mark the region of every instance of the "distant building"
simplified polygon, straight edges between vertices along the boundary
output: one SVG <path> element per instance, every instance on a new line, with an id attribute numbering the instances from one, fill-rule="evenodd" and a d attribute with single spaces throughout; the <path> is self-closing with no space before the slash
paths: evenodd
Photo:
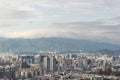
<path id="1" fill-rule="evenodd" d="M 50 58 L 50 71 L 53 71 L 51 72 L 57 71 L 57 61 L 55 57 L 54 56 Z"/>
<path id="2" fill-rule="evenodd" d="M 25 62 L 29 64 L 33 64 L 35 61 L 34 56 L 20 56 L 20 60 L 23 62 Z"/>
<path id="3" fill-rule="evenodd" d="M 47 56 L 43 55 L 40 55 L 39 58 L 39 62 L 42 64 L 44 62 L 44 58 Z"/>
<path id="4" fill-rule="evenodd" d="M 21 66 L 23 68 L 29 68 L 29 64 L 33 64 L 35 60 L 34 57 L 35 56 L 20 56 Z"/>
<path id="5" fill-rule="evenodd" d="M 50 59 L 47 55 L 45 58 L 44 56 L 44 65 L 46 72 L 50 72 Z"/>

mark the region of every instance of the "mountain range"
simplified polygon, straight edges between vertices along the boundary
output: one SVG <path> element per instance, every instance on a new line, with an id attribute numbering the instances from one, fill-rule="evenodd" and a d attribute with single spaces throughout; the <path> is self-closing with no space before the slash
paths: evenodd
<path id="1" fill-rule="evenodd" d="M 80 50 L 82 51 L 89 52 L 93 52 L 103 50 L 111 50 L 113 51 L 120 50 L 120 45 L 111 44 L 109 43 L 99 42 L 87 40 L 76 39 L 66 38 L 60 38 L 53 37 L 49 38 L 44 38 L 30 39 L 26 39 L 18 38 L 14 39 L 6 38 L 0 38 L 0 52 L 10 52 L 8 51 L 17 52 L 36 52 L 40 51 L 47 52 L 51 51 L 52 52 L 54 51 L 62 53 L 60 52 L 79 52 Z"/>

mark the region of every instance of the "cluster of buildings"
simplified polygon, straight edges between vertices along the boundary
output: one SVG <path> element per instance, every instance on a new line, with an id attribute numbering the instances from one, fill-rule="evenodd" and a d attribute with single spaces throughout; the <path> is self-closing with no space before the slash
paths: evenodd
<path id="1" fill-rule="evenodd" d="M 104 54 L 82 53 L 69 53 L 64 54 L 50 53 L 40 53 L 42 54 L 30 55 L 26 54 L 26 55 L 5 54 L 1 54 L 0 59 L 0 80 L 2 79 L 5 80 L 102 80 L 106 79 L 111 80 L 120 80 L 119 75 L 120 77 L 120 55 L 108 55 Z"/>

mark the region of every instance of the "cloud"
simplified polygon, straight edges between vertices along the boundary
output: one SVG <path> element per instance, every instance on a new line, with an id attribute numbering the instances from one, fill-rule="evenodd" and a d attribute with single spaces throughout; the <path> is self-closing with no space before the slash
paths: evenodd
<path id="1" fill-rule="evenodd" d="M 66 37 L 82 39 L 88 39 L 92 40 L 103 41 L 112 43 L 116 43 L 119 42 L 120 38 L 119 39 L 120 29 L 120 17 L 114 18 L 111 17 L 113 17 L 120 16 L 120 9 L 119 11 L 120 5 L 120 0 L 18 0 L 0 0 L 0 36 L 4 37 L 15 38 L 23 37 L 24 38 L 29 38 L 48 37 Z M 111 19 L 107 19 L 109 18 L 113 18 Z M 49 25 L 52 24 L 54 25 Z"/>
<path id="2" fill-rule="evenodd" d="M 34 38 L 47 37 L 57 37 L 59 32 L 59 30 L 54 28 L 40 28 L 36 29 L 32 28 L 33 29 L 29 29 L 25 30 L 27 29 L 24 30 L 19 28 L 18 30 L 16 29 L 16 31 L 12 30 L 13 29 L 15 29 L 17 27 L 13 27 L 11 30 L 8 29 L 7 28 L 5 34 L 4 31 L 0 31 L 0 36 L 8 38 Z M 61 32 L 64 32 L 64 30 L 61 30 Z"/>
<path id="3" fill-rule="evenodd" d="M 120 19 L 120 18 L 116 18 L 118 19 L 110 19 L 99 21 L 83 22 L 79 22 L 63 23 L 57 23 L 53 25 L 56 27 L 61 29 L 58 30 L 66 30 L 66 34 L 65 32 L 63 36 L 61 32 L 61 34 L 64 38 L 64 35 L 67 35 L 67 37 L 81 39 L 86 39 L 98 41 L 102 41 L 112 43 L 116 43 L 117 45 L 120 39 L 119 34 L 120 36 L 120 24 L 119 24 L 115 21 L 119 21 Z M 116 22 L 117 24 L 114 23 Z M 109 24 L 108 22 L 109 20 Z"/>
<path id="4" fill-rule="evenodd" d="M 42 15 L 43 17 L 43 12 L 36 9 L 31 6 L 29 5 L 31 4 L 24 4 L 28 2 L 25 2 L 25 0 L 19 1 L 12 0 L 10 2 L 9 0 L 5 1 L 1 0 L 0 3 L 0 11 L 1 11 L 0 15 L 0 19 L 28 19 L 39 18 L 37 17 L 41 18 Z"/>
<path id="5" fill-rule="evenodd" d="M 71 0 L 22 0 L 18 1 L 14 0 L 1 0 L 0 3 L 1 6 L 0 7 L 4 9 L 0 9 L 3 14 L 0 14 L 2 17 L 3 15 L 7 16 L 7 14 L 14 15 L 15 17 L 19 17 L 18 16 L 23 18 L 26 17 L 32 17 L 32 13 L 34 18 L 35 16 L 39 17 L 41 13 L 44 14 L 49 15 L 49 13 L 56 9 L 60 11 L 58 12 L 59 14 L 62 10 L 64 15 L 67 14 L 78 14 L 76 13 L 80 14 L 93 15 L 98 14 L 98 15 L 102 14 L 102 16 L 108 14 L 115 15 L 119 15 L 119 10 L 120 4 L 119 6 L 120 1 L 118 0 L 91 0 L 93 1 L 89 0 L 73 0 L 75 1 Z M 7 13 L 6 15 L 3 13 Z M 52 15 L 51 13 L 50 15 Z M 57 15 L 56 13 L 55 15 Z M 23 15 L 24 14 L 26 15 Z"/>
<path id="6" fill-rule="evenodd" d="M 0 19 L 21 19 L 32 18 L 33 17 L 34 19 L 35 15 L 31 13 L 34 13 L 29 11 L 25 11 L 13 10 L 5 9 L 1 10 L 0 8 L 1 12 L 0 15 Z"/>
<path id="7" fill-rule="evenodd" d="M 109 20 L 104 21 L 102 25 L 111 26 L 116 26 L 120 25 L 120 21 L 119 16 L 118 18 L 114 18 Z"/>
<path id="8" fill-rule="evenodd" d="M 106 42 L 111 43 L 118 44 L 118 43 L 120 40 L 119 33 L 120 35 L 120 24 L 112 25 L 110 24 L 114 24 L 113 23 L 120 20 L 119 16 L 118 18 L 109 19 L 98 21 L 82 22 L 77 22 L 61 23 L 56 23 L 50 26 L 44 27 L 40 27 L 39 22 L 39 21 L 34 24 L 33 25 L 34 21 L 31 25 L 31 23 L 21 22 L 16 22 L 16 24 L 10 26 L 14 26 L 9 28 L 10 24 L 12 21 L 8 24 L 2 24 L 3 26 L 7 26 L 6 28 L 2 28 L 2 31 L 0 31 L 0 36 L 10 38 L 32 38 L 49 37 L 64 37 L 69 38 L 82 39 L 93 40 L 102 42 Z M 108 23 L 109 21 L 109 25 Z M 25 27 L 26 26 L 28 27 Z M 33 27 L 34 26 L 36 27 Z"/>

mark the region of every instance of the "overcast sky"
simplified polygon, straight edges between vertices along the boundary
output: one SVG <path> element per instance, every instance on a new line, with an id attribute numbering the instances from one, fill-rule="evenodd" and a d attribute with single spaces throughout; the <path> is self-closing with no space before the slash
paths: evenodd
<path id="1" fill-rule="evenodd" d="M 31 38 L 50 37 L 65 37 L 81 39 L 86 39 L 95 40 L 103 42 L 115 43 L 119 43 L 120 39 L 119 34 L 120 36 L 120 0 L 0 0 L 0 37 L 15 38 Z"/>

